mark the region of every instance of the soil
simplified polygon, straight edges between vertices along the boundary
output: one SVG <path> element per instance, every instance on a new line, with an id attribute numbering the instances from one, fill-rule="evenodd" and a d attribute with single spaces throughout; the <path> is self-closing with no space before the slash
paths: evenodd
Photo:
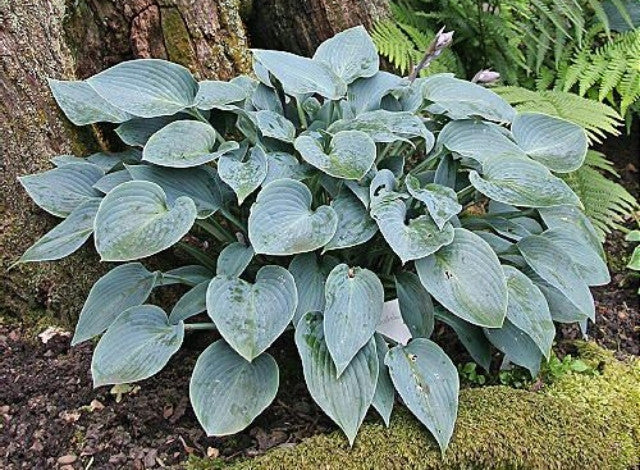
<path id="1" fill-rule="evenodd" d="M 214 338 L 215 333 L 195 332 L 187 336 L 185 346 L 161 373 L 118 395 L 109 387 L 91 388 L 90 365 L 93 346 L 90 342 L 70 349 L 70 336 L 56 334 L 45 343 L 24 325 L 12 323 L 0 326 L 0 469 L 63 469 L 90 468 L 105 469 L 127 468 L 140 469 L 179 465 L 190 457 L 219 457 L 221 464 L 229 459 L 256 455 L 274 446 L 293 445 L 306 437 L 334 429 L 333 425 L 312 401 L 303 384 L 298 357 L 290 336 L 284 336 L 271 350 L 281 367 L 281 388 L 275 402 L 244 432 L 224 438 L 208 438 L 202 431 L 189 405 L 188 396 L 189 378 L 197 356 Z M 612 284 L 594 290 L 598 313 L 595 325 L 590 325 L 588 334 L 600 344 L 623 354 L 640 355 L 640 309 L 638 303 L 638 280 L 625 271 L 623 261 L 615 261 L 612 273 Z M 606 153 L 616 158 L 623 183 L 639 197 L 638 169 L 640 152 L 637 140 L 615 140 L 611 145 L 617 151 Z M 607 251 L 617 260 L 627 259 L 632 249 L 618 233 L 607 241 Z M 579 338 L 581 334 L 574 326 L 562 326 L 559 338 Z M 457 362 L 467 361 L 460 347 L 449 348 Z M 444 335 L 448 334 L 445 328 L 437 328 Z M 379 419 L 372 415 L 366 419 Z"/>

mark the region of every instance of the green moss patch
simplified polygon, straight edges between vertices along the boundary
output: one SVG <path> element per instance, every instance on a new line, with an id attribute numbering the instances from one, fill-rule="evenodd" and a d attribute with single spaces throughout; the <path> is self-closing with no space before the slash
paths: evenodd
<path id="1" fill-rule="evenodd" d="M 611 353 L 589 343 L 579 343 L 580 357 L 602 373 L 596 376 L 568 373 L 539 393 L 498 386 L 468 389 L 461 392 L 459 415 L 451 445 L 443 458 L 431 437 L 406 409 L 397 406 L 390 428 L 374 422 L 363 425 L 353 448 L 349 448 L 343 435 L 337 432 L 313 437 L 294 447 L 276 449 L 260 457 L 236 463 L 228 468 L 239 469 L 287 469 L 314 468 L 347 470 L 352 469 L 559 469 L 627 469 L 640 462 L 640 360 L 622 362 L 615 359 Z M 209 466 L 201 460 L 191 468 L 215 468 L 219 461 Z"/>

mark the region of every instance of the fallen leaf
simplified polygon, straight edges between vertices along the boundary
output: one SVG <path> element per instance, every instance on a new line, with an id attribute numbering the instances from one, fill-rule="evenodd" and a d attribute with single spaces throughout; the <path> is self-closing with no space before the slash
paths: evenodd
<path id="1" fill-rule="evenodd" d="M 59 327 L 48 327 L 41 333 L 37 336 L 41 339 L 42 343 L 47 344 L 53 337 L 57 336 L 70 337 L 71 333 Z"/>

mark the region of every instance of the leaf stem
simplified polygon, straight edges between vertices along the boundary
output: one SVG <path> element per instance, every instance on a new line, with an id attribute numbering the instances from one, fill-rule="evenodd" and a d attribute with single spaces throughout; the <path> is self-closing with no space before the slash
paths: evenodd
<path id="1" fill-rule="evenodd" d="M 228 241 L 235 240 L 235 237 L 212 217 L 207 220 L 209 221 L 199 220 L 196 221 L 196 225 L 197 225 L 211 235 L 215 237 L 219 241 L 224 242 Z"/>
<path id="2" fill-rule="evenodd" d="M 185 323 L 184 326 L 185 330 L 217 330 L 217 328 L 214 323 L 191 323 L 189 324 Z"/>
<path id="3" fill-rule="evenodd" d="M 308 126 L 304 110 L 302 107 L 302 105 L 298 99 L 296 97 L 296 104 L 298 115 L 301 125 L 303 129 L 307 129 Z"/>
<path id="4" fill-rule="evenodd" d="M 247 228 L 246 224 L 239 219 L 230 212 L 227 210 L 221 207 L 220 212 L 221 214 L 234 225 L 243 232 L 247 233 Z M 235 237 L 231 237 L 234 238 L 235 240 Z"/>

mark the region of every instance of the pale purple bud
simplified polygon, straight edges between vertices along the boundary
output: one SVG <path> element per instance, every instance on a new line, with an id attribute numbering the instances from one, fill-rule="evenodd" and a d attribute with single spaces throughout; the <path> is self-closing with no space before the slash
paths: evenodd
<path id="1" fill-rule="evenodd" d="M 454 31 L 444 32 L 444 27 L 436 37 L 436 50 L 440 50 L 445 48 L 452 43 Z"/>
<path id="2" fill-rule="evenodd" d="M 500 79 L 500 73 L 488 69 L 484 70 L 477 72 L 471 81 L 475 83 L 486 84 L 492 84 L 496 82 Z"/>

